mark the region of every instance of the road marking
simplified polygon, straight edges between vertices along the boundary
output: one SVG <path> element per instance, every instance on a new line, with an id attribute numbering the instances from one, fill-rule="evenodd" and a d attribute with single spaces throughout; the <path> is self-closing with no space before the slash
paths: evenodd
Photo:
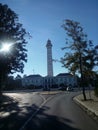
<path id="1" fill-rule="evenodd" d="M 43 98 L 44 101 L 43 102 L 39 107 L 28 119 L 19 130 L 23 130 L 25 127 L 30 121 L 40 110 L 43 106 L 45 104 L 55 96 L 57 95 L 53 95 L 47 99 L 46 100 L 43 96 L 39 95 Z"/>
<path id="2" fill-rule="evenodd" d="M 42 97 L 44 96 L 39 94 L 40 96 L 44 101 L 45 102 L 46 101 L 45 97 Z"/>

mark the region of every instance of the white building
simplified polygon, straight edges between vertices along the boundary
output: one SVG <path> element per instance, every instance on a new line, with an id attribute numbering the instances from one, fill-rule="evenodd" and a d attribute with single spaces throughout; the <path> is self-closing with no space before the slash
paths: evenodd
<path id="1" fill-rule="evenodd" d="M 63 84 L 63 85 L 68 86 L 72 86 L 72 87 L 76 85 L 77 85 L 77 77 L 74 76 L 68 73 L 61 73 L 56 76 L 50 77 L 49 76 L 43 77 L 40 75 L 30 75 L 26 77 L 22 78 L 22 86 L 25 87 L 32 86 L 32 87 L 36 86 L 37 87 L 50 88 L 54 86 L 57 86 L 58 87 Z"/>
<path id="2" fill-rule="evenodd" d="M 22 86 L 24 87 L 33 86 L 31 87 L 37 86 L 38 87 L 43 86 L 43 77 L 39 75 L 30 75 L 28 76 L 27 76 L 23 78 L 22 79 Z"/>
<path id="3" fill-rule="evenodd" d="M 48 40 L 46 45 L 47 51 L 47 76 L 43 77 L 42 76 L 38 74 L 36 75 L 32 75 L 26 76 L 22 78 L 22 86 L 24 87 L 28 86 L 32 86 L 33 88 L 33 86 L 42 87 L 47 89 L 48 88 L 52 88 L 50 87 L 56 86 L 58 87 L 62 84 L 68 86 L 73 86 L 77 85 L 77 78 L 75 76 L 68 73 L 61 73 L 56 76 L 53 76 L 53 66 L 52 51 L 52 45 L 50 40 Z"/>
<path id="4" fill-rule="evenodd" d="M 61 73 L 57 75 L 54 80 L 55 80 L 55 83 L 59 86 L 62 84 L 66 86 L 76 86 L 77 84 L 77 77 L 69 73 Z"/>

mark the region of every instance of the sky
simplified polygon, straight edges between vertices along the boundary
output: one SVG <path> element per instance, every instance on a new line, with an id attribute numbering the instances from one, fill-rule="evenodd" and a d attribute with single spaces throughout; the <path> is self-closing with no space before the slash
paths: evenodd
<path id="1" fill-rule="evenodd" d="M 52 49 L 52 55 L 53 59 L 59 59 L 64 56 L 64 52 L 61 48 L 65 46 L 65 40 L 67 37 L 65 30 L 60 26 L 63 24 L 64 19 L 70 19 L 79 22 L 84 29 L 84 32 L 88 35 L 88 39 L 93 41 L 93 42 L 96 46 L 98 43 L 98 0 L 0 0 L 0 3 L 5 4 L 7 4 L 9 8 L 11 8 L 17 14 L 19 18 L 19 22 L 23 24 L 23 26 L 26 30 L 26 31 L 30 33 L 32 37 L 31 39 L 27 39 L 28 43 L 26 47 L 28 51 L 27 53 L 28 55 L 28 60 L 26 64 L 25 62 L 24 73 L 22 74 L 20 73 L 15 73 L 14 76 L 18 74 L 22 76 L 26 74 L 26 75 L 39 74 L 43 76 L 47 76 L 47 55 L 46 44 L 48 39 L 50 39 L 53 46 Z M 61 66 L 63 65 L 59 62 L 53 62 L 53 68 L 54 76 L 60 73 L 66 73 L 69 71 L 65 68 Z"/>

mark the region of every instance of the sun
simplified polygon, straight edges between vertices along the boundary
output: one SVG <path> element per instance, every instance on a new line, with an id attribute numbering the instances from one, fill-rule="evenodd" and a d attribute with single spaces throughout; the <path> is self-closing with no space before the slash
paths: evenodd
<path id="1" fill-rule="evenodd" d="M 3 43 L 1 50 L 0 51 L 3 52 L 9 52 L 11 47 L 11 44 L 5 43 L 4 45 Z"/>

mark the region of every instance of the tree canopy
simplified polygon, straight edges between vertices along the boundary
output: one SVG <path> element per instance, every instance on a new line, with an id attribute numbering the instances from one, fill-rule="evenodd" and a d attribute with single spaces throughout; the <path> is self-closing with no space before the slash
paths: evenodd
<path id="1" fill-rule="evenodd" d="M 62 63 L 64 67 L 68 68 L 72 73 L 76 73 L 76 72 L 80 73 L 80 62 L 81 62 L 83 73 L 87 72 L 87 70 L 93 70 L 96 65 L 98 65 L 98 47 L 96 46 L 94 46 L 92 41 L 87 39 L 87 35 L 83 32 L 83 28 L 79 25 L 81 24 L 77 22 L 72 20 L 67 20 L 63 21 L 65 22 L 62 26 L 65 30 L 67 34 L 70 38 L 69 42 L 68 39 L 67 39 L 65 47 L 62 48 L 62 50 L 66 50 L 65 53 L 64 57 L 61 58 Z"/>
<path id="2" fill-rule="evenodd" d="M 23 72 L 24 64 L 27 60 L 27 51 L 26 46 L 27 42 L 25 38 L 28 34 L 21 23 L 19 23 L 18 15 L 6 5 L 4 5 L 0 3 L 0 77 L 1 77 L 7 74 L 17 72 Z"/>
<path id="3" fill-rule="evenodd" d="M 65 20 L 63 25 L 62 26 L 65 30 L 67 35 L 69 36 L 70 40 L 67 40 L 66 43 L 65 47 L 61 48 L 64 50 L 66 50 L 64 57 L 61 58 L 61 61 L 64 67 L 68 68 L 70 72 L 74 74 L 76 73 L 80 74 L 81 78 L 81 80 L 83 88 L 83 92 L 85 100 L 86 100 L 85 94 L 84 92 L 84 88 L 83 84 L 85 77 L 89 77 L 93 75 L 95 72 L 94 73 L 94 68 L 97 64 L 98 66 L 98 46 L 94 46 L 92 41 L 87 39 L 87 35 L 83 32 L 83 28 L 81 27 L 80 23 L 72 20 L 66 19 L 68 20 Z"/>
<path id="4" fill-rule="evenodd" d="M 5 5 L 0 4 L 0 72 L 5 71 L 8 73 L 12 73 L 17 71 L 22 72 L 23 72 L 23 68 L 24 66 L 25 65 L 22 63 L 27 61 L 27 55 L 26 51 L 27 51 L 25 47 L 26 47 L 27 41 L 25 39 L 26 34 L 27 34 L 26 30 L 21 26 L 23 25 L 19 23 L 18 19 L 18 15 L 13 11 L 9 8 L 7 7 L 9 6 Z M 2 51 L 2 46 L 6 44 L 9 44 L 10 48 L 10 50 L 8 51 Z"/>

